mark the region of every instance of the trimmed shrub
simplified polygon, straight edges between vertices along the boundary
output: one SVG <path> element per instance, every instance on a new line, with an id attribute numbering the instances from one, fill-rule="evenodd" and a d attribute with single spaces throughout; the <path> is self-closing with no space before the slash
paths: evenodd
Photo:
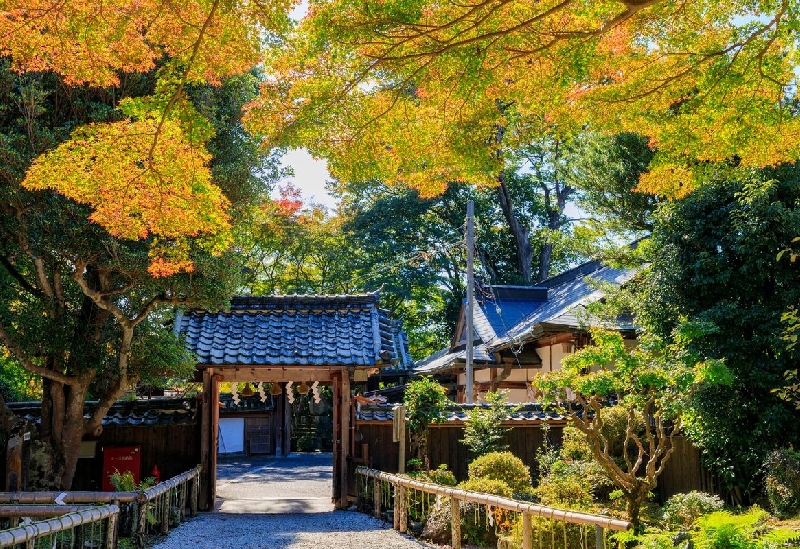
<path id="1" fill-rule="evenodd" d="M 428 471 L 428 476 L 433 483 L 449 486 L 454 486 L 458 483 L 453 472 L 448 470 L 446 464 L 441 464 L 437 469 Z"/>
<path id="2" fill-rule="evenodd" d="M 529 492 L 532 486 L 532 480 L 530 470 L 521 460 L 510 452 L 492 452 L 479 457 L 468 466 L 468 475 L 470 480 L 477 479 L 488 479 L 502 481 L 514 492 Z"/>
<path id="3" fill-rule="evenodd" d="M 800 508 L 800 454 L 788 448 L 772 451 L 764 462 L 766 493 L 774 514 L 780 517 L 786 517 L 797 513 Z"/>
<path id="4" fill-rule="evenodd" d="M 701 516 L 722 510 L 724 506 L 724 502 L 718 496 L 696 491 L 686 493 L 676 494 L 669 498 L 665 504 L 663 510 L 663 515 L 666 522 L 671 526 L 687 529 L 691 528 L 695 521 Z"/>
<path id="5" fill-rule="evenodd" d="M 458 484 L 459 488 L 466 490 L 505 497 L 511 497 L 514 491 L 504 482 L 500 480 L 487 478 L 473 478 Z"/>

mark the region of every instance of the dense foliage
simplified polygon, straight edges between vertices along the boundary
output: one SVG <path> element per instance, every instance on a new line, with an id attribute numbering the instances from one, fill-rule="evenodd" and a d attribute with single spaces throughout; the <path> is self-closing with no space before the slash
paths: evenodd
<path id="1" fill-rule="evenodd" d="M 4 197 L 0 210 L 0 340 L 14 362 L 41 381 L 42 415 L 40 439 L 51 446 L 56 482 L 67 489 L 71 482 L 81 438 L 86 434 L 99 435 L 102 418 L 111 405 L 138 381 L 183 376 L 192 371 L 193 362 L 168 325 L 172 307 L 190 305 L 221 306 L 239 283 L 240 256 L 230 251 L 210 253 L 202 243 L 202 231 L 185 237 L 187 258 L 192 262 L 191 273 L 153 273 L 153 265 L 160 261 L 153 251 L 154 237 L 142 241 L 130 235 L 114 235 L 95 222 L 89 207 L 50 190 L 32 190 L 22 184 L 29 166 L 42 151 L 57 150 L 81 124 L 122 119 L 126 114 L 115 107 L 122 98 L 140 99 L 159 85 L 155 73 L 125 78 L 117 88 L 102 89 L 68 86 L 52 73 L 17 75 L 3 59 L 0 69 L 0 143 L 0 188 Z M 240 106 L 256 92 L 257 76 L 248 74 L 230 78 L 217 88 L 187 88 L 194 109 L 208 114 L 207 144 L 219 152 L 208 172 L 231 206 L 227 217 L 233 229 L 249 219 L 251 210 L 264 201 L 271 171 L 256 172 L 275 163 L 256 151 L 258 145 L 241 138 Z M 98 401 L 84 418 L 84 400 Z M 1 427 L 7 432 L 15 427 L 11 419 Z"/>
<path id="2" fill-rule="evenodd" d="M 669 339 L 681 322 L 703 323 L 706 332 L 679 346 L 700 359 L 707 357 L 723 360 L 733 377 L 732 385 L 700 388 L 686 404 L 685 430 L 702 449 L 705 463 L 724 480 L 738 500 L 760 491 L 762 463 L 779 441 L 783 444 L 796 443 L 800 434 L 795 407 L 772 391 L 785 386 L 785 372 L 796 369 L 797 349 L 788 349 L 782 334 L 785 327 L 781 320 L 786 310 L 800 302 L 796 264 L 775 259 L 794 234 L 800 234 L 800 172 L 794 165 L 761 171 L 709 167 L 707 185 L 682 200 L 663 205 L 653 232 L 652 266 L 639 296 L 640 323 L 653 333 Z"/>

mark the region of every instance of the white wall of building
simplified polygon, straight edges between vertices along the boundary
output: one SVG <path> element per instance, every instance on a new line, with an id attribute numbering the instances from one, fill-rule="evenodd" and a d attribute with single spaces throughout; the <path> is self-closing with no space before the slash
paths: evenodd
<path id="1" fill-rule="evenodd" d="M 244 418 L 219 418 L 219 443 L 218 454 L 244 452 Z"/>

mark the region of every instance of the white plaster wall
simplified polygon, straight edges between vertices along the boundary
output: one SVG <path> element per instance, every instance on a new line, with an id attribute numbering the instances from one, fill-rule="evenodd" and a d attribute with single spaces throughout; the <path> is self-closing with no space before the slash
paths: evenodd
<path id="1" fill-rule="evenodd" d="M 228 453 L 244 452 L 244 418 L 219 418 L 219 443 L 218 454 Z"/>

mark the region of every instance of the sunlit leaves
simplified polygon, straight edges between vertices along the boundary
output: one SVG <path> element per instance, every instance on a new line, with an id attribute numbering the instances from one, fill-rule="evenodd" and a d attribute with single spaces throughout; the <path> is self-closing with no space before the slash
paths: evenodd
<path id="1" fill-rule="evenodd" d="M 344 177 L 365 176 L 405 182 L 427 194 L 442 191 L 441 179 L 490 182 L 497 169 L 492 155 L 497 126 L 511 127 L 503 108 L 525 121 L 527 133 L 544 124 L 564 132 L 587 126 L 606 132 L 630 131 L 649 136 L 657 153 L 652 174 L 643 178 L 640 189 L 663 196 L 682 197 L 702 183 L 702 163 L 726 161 L 746 166 L 762 166 L 795 160 L 800 154 L 800 135 L 796 91 L 798 14 L 789 1 L 739 2 L 648 0 L 641 2 L 548 0 L 538 2 L 489 0 L 471 3 L 388 0 L 378 3 L 362 0 L 317 1 L 288 49 L 272 63 L 273 75 L 251 113 L 250 126 L 288 144 L 306 144 L 329 160 L 336 173 Z"/>
<path id="2" fill-rule="evenodd" d="M 185 62 L 190 68 L 189 81 L 218 83 L 222 77 L 247 71 L 258 62 L 265 33 L 285 30 L 288 26 L 287 11 L 293 4 L 292 0 L 236 2 L 217 0 L 188 0 L 177 2 L 166 2 L 159 0 L 121 0 L 113 2 L 98 2 L 90 0 L 10 0 L 3 3 L 0 12 L 0 54 L 13 56 L 14 68 L 20 71 L 37 71 L 52 70 L 63 75 L 67 83 L 106 86 L 119 83 L 118 72 L 146 72 L 165 56 Z"/>
<path id="3" fill-rule="evenodd" d="M 191 268 L 184 250 L 186 237 L 223 234 L 228 230 L 227 200 L 211 181 L 208 167 L 209 155 L 200 147 L 192 146 L 177 122 L 167 120 L 163 122 L 160 138 L 154 142 L 153 136 L 160 121 L 149 116 L 140 120 L 88 125 L 75 130 L 70 140 L 37 159 L 28 172 L 24 185 L 31 189 L 53 189 L 78 202 L 90 205 L 93 210 L 90 219 L 103 227 L 116 237 L 133 240 L 156 237 L 152 274 L 160 276 Z M 178 259 L 171 268 L 169 258 Z"/>

